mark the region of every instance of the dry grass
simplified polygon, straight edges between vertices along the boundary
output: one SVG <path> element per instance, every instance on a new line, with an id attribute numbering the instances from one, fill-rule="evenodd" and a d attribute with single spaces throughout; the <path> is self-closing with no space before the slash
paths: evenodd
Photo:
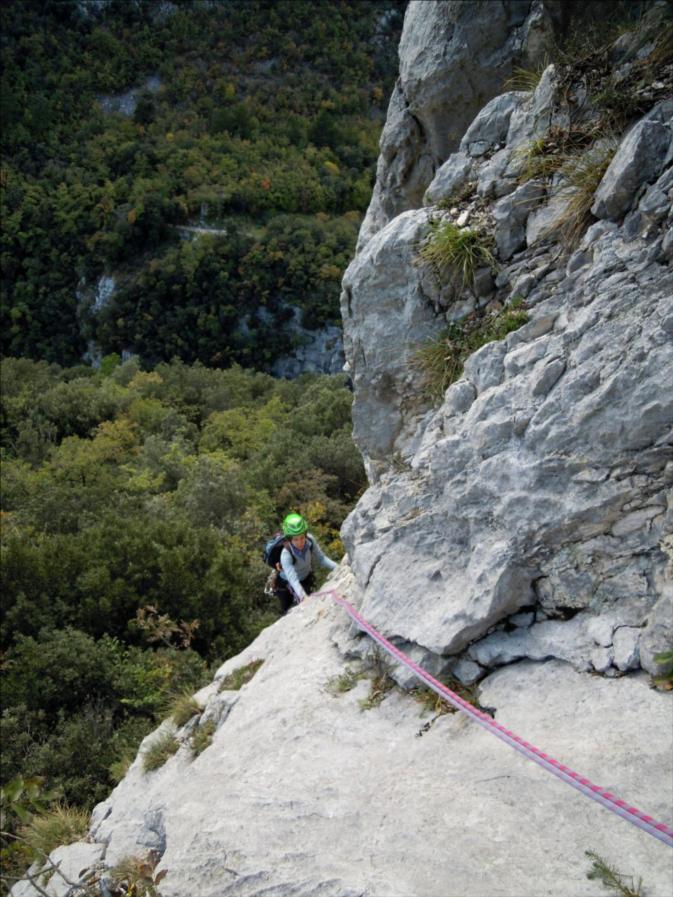
<path id="1" fill-rule="evenodd" d="M 143 768 L 145 772 L 153 771 L 161 767 L 172 755 L 176 753 L 179 747 L 179 743 L 176 737 L 171 732 L 166 732 L 154 741 L 143 753 Z"/>
<path id="2" fill-rule="evenodd" d="M 186 691 L 176 696 L 171 703 L 169 710 L 169 714 L 178 728 L 183 726 L 193 717 L 201 713 L 202 709 L 190 691 Z"/>
<path id="3" fill-rule="evenodd" d="M 213 720 L 209 720 L 197 727 L 192 735 L 190 742 L 193 757 L 197 756 L 205 750 L 212 742 L 215 731 L 215 724 Z"/>
<path id="4" fill-rule="evenodd" d="M 484 345 L 495 340 L 503 339 L 509 332 L 517 329 L 527 322 L 528 316 L 517 301 L 496 315 L 488 315 L 482 318 L 472 318 L 460 323 L 451 324 L 439 337 L 416 350 L 412 357 L 411 364 L 421 374 L 423 390 L 434 400 L 441 400 L 447 388 L 461 376 L 464 364 L 468 357 Z"/>
<path id="5" fill-rule="evenodd" d="M 614 139 L 601 146 L 593 147 L 581 156 L 569 160 L 561 171 L 567 180 L 562 192 L 567 201 L 564 211 L 559 223 L 559 229 L 563 242 L 568 249 L 575 248 L 589 225 L 594 219 L 590 212 L 595 193 L 616 151 L 618 144 Z"/>
<path id="6" fill-rule="evenodd" d="M 449 221 L 439 222 L 435 221 L 430 224 L 431 232 L 428 239 L 419 251 L 419 258 L 433 267 L 441 278 L 448 275 L 457 287 L 473 286 L 475 270 L 484 267 L 497 268 L 497 262 L 490 248 L 491 240 L 481 232 L 467 228 L 461 228 Z"/>
<path id="7" fill-rule="evenodd" d="M 71 807 L 66 804 L 57 804 L 54 808 L 43 814 L 34 816 L 29 823 L 21 828 L 20 834 L 38 856 L 47 857 L 57 846 L 69 844 L 82 839 L 88 830 L 89 822 L 89 812 L 81 808 Z"/>
<path id="8" fill-rule="evenodd" d="M 264 662 L 262 658 L 254 661 L 224 677 L 219 686 L 219 691 L 230 690 L 238 690 L 252 679 Z"/>

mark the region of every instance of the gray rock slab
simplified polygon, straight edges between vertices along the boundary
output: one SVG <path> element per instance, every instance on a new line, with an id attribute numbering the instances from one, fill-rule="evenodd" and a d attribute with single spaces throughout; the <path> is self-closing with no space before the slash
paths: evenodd
<path id="1" fill-rule="evenodd" d="M 357 250 L 361 250 L 372 236 L 398 214 L 421 205 L 423 195 L 437 170 L 457 148 L 469 125 L 486 102 L 502 92 L 503 83 L 511 73 L 515 57 L 535 66 L 543 59 L 553 40 L 555 23 L 561 24 L 558 6 L 555 2 L 466 4 L 452 0 L 411 0 L 407 7 L 399 49 L 399 77 L 392 94 L 381 139 L 376 179 L 371 201 L 360 231 Z"/>
<path id="2" fill-rule="evenodd" d="M 460 151 L 471 156 L 481 156 L 489 149 L 505 141 L 507 137 L 511 117 L 514 110 L 528 97 L 527 93 L 513 91 L 501 94 L 488 102 L 477 115 L 468 128 L 460 143 Z"/>
<path id="3" fill-rule="evenodd" d="M 93 867 L 100 862 L 105 852 L 104 844 L 79 841 L 68 845 L 60 846 L 51 852 L 49 859 L 52 866 L 44 865 L 43 878 L 37 879 L 45 893 L 51 897 L 66 897 L 75 891 L 78 884 L 85 881 Z M 37 897 L 40 893 L 28 880 L 16 883 L 11 890 L 11 897 Z M 34 875 L 40 872 L 40 864 L 34 864 L 29 871 Z M 54 866 L 58 866 L 58 870 L 52 871 Z"/>
<path id="4" fill-rule="evenodd" d="M 452 154 L 446 162 L 438 169 L 424 195 L 423 202 L 427 204 L 436 203 L 449 197 L 466 184 L 469 180 L 472 167 L 472 161 L 469 156 L 461 152 Z"/>
<path id="5" fill-rule="evenodd" d="M 163 785 L 166 846 L 159 868 L 167 871 L 160 888 L 165 897 L 279 894 L 390 897 L 437 897 L 438 892 L 469 897 L 531 895 L 531 868 L 535 869 L 535 895 L 593 894 L 586 880 L 586 845 L 613 862 L 628 855 L 629 871 L 647 877 L 648 897 L 669 897 L 670 869 L 664 847 L 528 761 L 460 713 L 431 719 L 413 699 L 393 690 L 374 710 L 360 710 L 361 687 L 336 697 L 324 691 L 326 681 L 343 671 L 344 663 L 331 638 L 336 626 L 349 627 L 342 610 L 325 599 L 311 599 L 261 634 L 252 649 L 266 660 L 208 749 L 187 768 L 171 767 Z M 610 680 L 576 673 L 566 663 L 523 663 L 501 670 L 481 683 L 481 704 L 495 709 L 496 719 L 543 750 L 657 818 L 671 822 L 666 788 L 672 774 L 672 696 L 650 690 L 642 675 Z M 142 820 L 158 799 L 154 784 L 133 777 L 111 796 L 108 816 L 111 852 L 133 845 L 136 820 Z M 481 831 L 488 832 L 489 862 L 484 864 Z M 361 848 L 377 832 L 374 853 Z"/>
<path id="6" fill-rule="evenodd" d="M 640 637 L 640 630 L 633 627 L 619 627 L 614 631 L 613 638 L 614 665 L 622 672 L 640 667 L 639 641 Z"/>
<path id="7" fill-rule="evenodd" d="M 662 672 L 659 663 L 655 660 L 656 656 L 670 650 L 673 643 L 673 587 L 670 580 L 663 586 L 666 590 L 660 599 L 652 609 L 640 639 L 640 659 L 642 667 L 654 676 Z"/>
<path id="8" fill-rule="evenodd" d="M 594 647 L 586 631 L 586 621 L 581 615 L 566 622 L 551 620 L 535 624 L 527 629 L 517 629 L 511 632 L 497 631 L 470 646 L 469 655 L 475 661 L 485 667 L 503 666 L 525 658 L 540 660 L 555 658 L 566 661 L 580 670 L 586 670 L 590 668 L 591 653 Z"/>

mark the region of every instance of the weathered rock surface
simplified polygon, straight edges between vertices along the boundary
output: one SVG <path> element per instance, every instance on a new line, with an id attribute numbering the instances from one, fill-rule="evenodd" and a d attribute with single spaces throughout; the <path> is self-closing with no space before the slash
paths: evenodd
<path id="1" fill-rule="evenodd" d="M 393 690 L 378 707 L 363 712 L 357 704 L 370 689 L 366 679 L 348 693 L 335 696 L 324 686 L 346 667 L 336 644 L 349 640 L 347 617 L 327 599 L 313 599 L 265 631 L 243 654 L 225 664 L 216 679 L 256 657 L 265 661 L 216 733 L 212 745 L 192 761 L 185 747 L 154 773 L 142 774 L 138 761 L 109 799 L 95 810 L 92 838 L 106 846 L 106 862 L 141 851 L 163 831 L 161 893 L 166 897 L 280 894 L 337 897 L 434 897 L 442 895 L 518 897 L 593 895 L 584 852 L 587 847 L 645 880 L 649 897 L 669 897 L 672 880 L 667 849 L 662 845 L 555 779 L 461 715 L 421 716 L 421 705 Z M 581 675 L 559 661 L 511 665 L 481 682 L 481 704 L 495 709 L 496 719 L 544 750 L 656 817 L 671 820 L 668 797 L 672 768 L 670 696 L 650 690 L 643 675 L 610 680 Z"/>
<path id="2" fill-rule="evenodd" d="M 560 72 L 550 65 L 533 94 L 510 93 L 487 104 L 493 118 L 479 114 L 455 154 L 449 157 L 426 194 L 427 203 L 474 182 L 478 192 L 441 211 L 430 205 L 394 218 L 355 259 L 345 277 L 344 321 L 346 352 L 356 388 L 353 429 L 373 483 L 342 530 L 363 599 L 363 611 L 390 636 L 447 659 L 466 651 L 483 666 L 496 666 L 523 657 L 556 657 L 612 675 L 643 666 L 651 673 L 669 631 L 661 626 L 666 560 L 661 544 L 673 528 L 670 492 L 673 475 L 673 322 L 670 309 L 673 281 L 665 248 L 673 220 L 673 175 L 665 159 L 670 141 L 670 102 L 660 103 L 627 132 L 596 194 L 595 213 L 607 218 L 590 227 L 574 253 L 567 252 L 559 227 L 565 214 L 568 194 L 562 178 L 523 181 L 516 161 L 527 141 L 564 122 Z M 422 397 L 413 349 L 479 306 L 481 290 L 448 291 L 418 263 L 418 248 L 437 215 L 492 227 L 501 267 L 494 282 L 497 305 L 524 298 L 530 322 L 501 341 L 489 343 L 466 360 L 462 378 L 447 390 L 442 406 L 433 411 Z M 489 632 L 522 607 L 542 607 L 553 619 L 526 632 Z M 598 647 L 585 631 L 592 617 L 610 619 L 610 639 Z M 491 157 L 482 160 L 482 138 Z"/>
<path id="3" fill-rule="evenodd" d="M 437 169 L 457 147 L 471 121 L 487 100 L 500 93 L 516 62 L 534 65 L 543 59 L 561 15 L 561 4 L 552 0 L 499 0 L 487 3 L 465 3 L 454 0 L 411 0 L 407 8 L 399 50 L 400 75 L 391 97 L 386 124 L 382 133 L 375 188 L 358 240 L 358 250 L 392 218 L 404 211 L 418 206 Z M 503 108 L 498 115 L 498 125 L 489 135 L 500 133 L 511 112 Z"/>

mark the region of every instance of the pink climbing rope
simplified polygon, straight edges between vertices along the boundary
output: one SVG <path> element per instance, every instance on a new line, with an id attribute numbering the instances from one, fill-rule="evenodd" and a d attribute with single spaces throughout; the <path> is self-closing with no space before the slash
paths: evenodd
<path id="1" fill-rule="evenodd" d="M 667 845 L 673 848 L 673 829 L 648 815 L 600 787 L 521 738 L 463 699 L 429 674 L 383 636 L 370 624 L 340 595 L 334 589 L 315 593 L 315 597 L 329 597 L 342 607 L 357 624 L 364 631 L 388 653 L 409 669 L 439 696 L 525 756 L 582 793 Z"/>

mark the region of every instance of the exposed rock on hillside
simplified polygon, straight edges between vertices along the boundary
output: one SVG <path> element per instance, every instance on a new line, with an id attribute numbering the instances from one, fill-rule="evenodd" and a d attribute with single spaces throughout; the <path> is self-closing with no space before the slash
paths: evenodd
<path id="1" fill-rule="evenodd" d="M 381 139 L 376 182 L 372 199 L 360 233 L 359 248 L 399 212 L 417 207 L 438 166 L 458 144 L 468 124 L 488 99 L 501 91 L 515 64 L 537 64 L 544 58 L 561 15 L 561 4 L 555 0 L 499 0 L 487 3 L 467 3 L 454 0 L 411 0 L 407 8 L 400 46 L 400 74 L 390 101 L 387 119 Z"/>
<path id="2" fill-rule="evenodd" d="M 670 489 L 673 471 L 673 340 L 671 255 L 673 215 L 673 99 L 661 100 L 625 132 L 617 148 L 592 97 L 579 102 L 580 86 L 572 68 L 549 66 L 534 93 L 509 92 L 490 101 L 468 128 L 457 151 L 441 166 L 427 190 L 424 207 L 399 215 L 365 244 L 345 275 L 342 303 L 347 357 L 355 385 L 354 430 L 373 484 L 345 526 L 344 535 L 363 598 L 363 611 L 390 636 L 446 658 L 450 665 L 467 648 L 472 679 L 475 662 L 488 669 L 521 658 L 556 657 L 610 675 L 643 665 L 654 673 L 652 645 L 640 658 L 638 641 L 650 644 L 656 620 L 658 652 L 673 640 L 673 629 L 659 621 L 673 617 L 663 541 L 673 529 Z M 438 409 L 430 406 L 413 359 L 418 348 L 456 319 L 481 316 L 523 299 L 530 319 L 524 327 L 472 354 Z M 482 278 L 462 289 L 419 264 L 419 249 L 434 219 L 491 234 L 499 262 L 496 279 Z M 609 622 L 610 633 L 601 642 L 591 634 L 596 618 Z M 622 59 L 622 71 L 642 62 L 638 41 L 632 41 L 632 60 Z M 661 83 L 673 84 L 673 66 L 660 70 Z M 526 625 L 509 621 L 524 608 Z M 578 186 L 578 173 L 594 185 Z"/>
<path id="3" fill-rule="evenodd" d="M 142 773 L 142 754 L 159 733 L 149 736 L 125 780 L 95 812 L 90 850 L 104 848 L 103 869 L 151 849 L 160 853 L 161 893 L 165 897 L 237 897 L 272 894 L 287 897 L 438 897 L 529 897 L 597 894 L 586 878 L 588 847 L 624 869 L 645 876 L 649 897 L 668 897 L 671 882 L 665 847 L 578 794 L 460 715 L 423 715 L 419 702 L 394 690 L 378 706 L 364 712 L 357 703 L 367 697 L 371 684 L 364 678 L 349 692 L 335 695 L 326 684 L 347 669 L 341 651 L 362 651 L 362 642 L 347 638 L 344 613 L 326 599 L 313 599 L 269 629 L 241 655 L 219 669 L 214 684 L 199 695 L 207 714 L 219 721 L 211 746 L 193 760 L 189 740 L 194 722 L 176 732 L 182 747 L 157 772 Z M 555 661 L 514 665 L 487 678 L 480 693 L 483 705 L 495 708 L 496 718 L 582 772 L 654 814 L 665 815 L 671 768 L 668 696 L 646 688 L 641 675 L 610 681 L 577 674 L 570 666 Z M 261 657 L 265 662 L 250 683 L 237 692 L 218 692 L 218 685 L 231 670 Z M 82 844 L 61 849 L 60 859 L 80 852 Z M 339 589 L 350 591 L 342 576 Z"/>

